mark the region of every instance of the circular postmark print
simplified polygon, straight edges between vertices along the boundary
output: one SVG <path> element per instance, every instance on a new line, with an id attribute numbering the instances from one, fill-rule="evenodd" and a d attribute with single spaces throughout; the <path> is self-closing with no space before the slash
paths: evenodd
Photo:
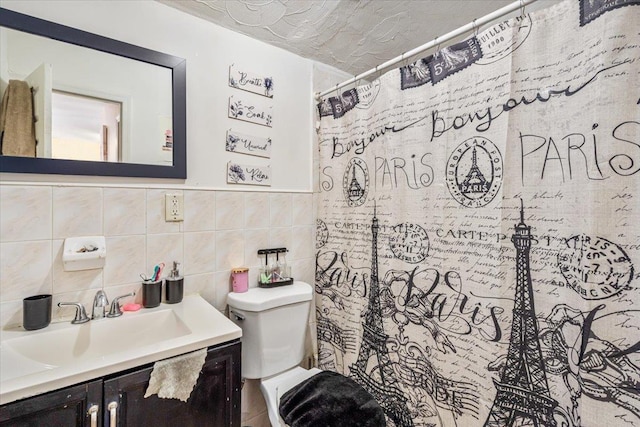
<path id="1" fill-rule="evenodd" d="M 446 171 L 446 180 L 448 189 L 453 198 L 465 207 L 482 207 L 491 202 L 498 192 L 501 186 L 503 169 L 501 153 L 491 141 L 483 137 L 477 136 L 464 141 L 456 148 L 448 159 Z"/>
<path id="2" fill-rule="evenodd" d="M 343 187 L 345 198 L 349 206 L 354 207 L 361 206 L 366 200 L 369 188 L 369 172 L 365 161 L 359 158 L 353 158 L 348 162 L 343 179 Z"/>
<path id="3" fill-rule="evenodd" d="M 633 264 L 622 248 L 614 243 L 603 238 L 581 234 L 573 236 L 566 241 L 566 245 L 558 252 L 558 266 L 569 287 L 586 300 L 596 300 L 611 297 L 619 293 L 630 283 L 634 273 Z"/>
<path id="4" fill-rule="evenodd" d="M 316 219 L 316 249 L 320 249 L 327 243 L 329 235 L 328 229 L 326 223 L 320 219 Z"/>
<path id="5" fill-rule="evenodd" d="M 490 64 L 506 57 L 523 44 L 530 34 L 532 27 L 532 22 L 529 15 L 521 15 L 507 21 L 501 22 L 482 32 L 476 37 L 481 47 L 483 55 L 476 63 L 482 65 Z"/>
<path id="6" fill-rule="evenodd" d="M 418 263 L 422 261 L 427 257 L 429 249 L 429 240 L 427 232 L 420 225 L 411 223 L 402 223 L 392 227 L 389 239 L 390 248 L 395 257 L 409 263 Z"/>

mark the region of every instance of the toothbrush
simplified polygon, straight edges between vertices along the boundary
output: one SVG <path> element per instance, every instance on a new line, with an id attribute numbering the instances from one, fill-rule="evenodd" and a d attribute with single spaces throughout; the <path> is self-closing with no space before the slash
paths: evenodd
<path id="1" fill-rule="evenodd" d="M 162 271 L 165 265 L 164 263 L 160 263 L 157 267 L 158 268 L 156 276 L 155 281 L 159 280 L 161 277 Z"/>

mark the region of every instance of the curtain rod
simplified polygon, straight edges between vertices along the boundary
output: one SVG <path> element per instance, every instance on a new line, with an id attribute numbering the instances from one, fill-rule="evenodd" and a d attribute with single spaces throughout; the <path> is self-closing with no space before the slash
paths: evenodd
<path id="1" fill-rule="evenodd" d="M 399 56 L 385 62 L 368 71 L 355 76 L 333 87 L 322 92 L 318 92 L 314 95 L 317 100 L 331 93 L 360 80 L 398 63 L 404 61 L 405 58 L 409 58 L 440 44 L 448 41 L 462 34 L 478 28 L 483 25 L 495 20 L 520 8 L 524 11 L 524 7 L 537 1 L 538 0 L 518 0 L 512 3 L 456 29 L 446 34 L 418 47 L 406 52 Z"/>

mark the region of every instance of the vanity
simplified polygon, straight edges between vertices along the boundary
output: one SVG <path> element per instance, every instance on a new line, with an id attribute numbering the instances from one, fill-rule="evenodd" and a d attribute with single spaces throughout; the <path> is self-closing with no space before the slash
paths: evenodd
<path id="1" fill-rule="evenodd" d="M 3 330 L 0 346 L 0 426 L 48 425 L 53 426 L 240 426 L 241 354 L 241 330 L 198 295 L 189 295 L 179 304 L 162 304 L 156 308 L 124 313 L 120 318 L 95 320 L 84 324 L 57 323 L 39 331 Z M 155 395 L 144 397 L 155 362 L 206 348 L 206 357 L 191 395 L 186 402 L 176 399 L 162 399 Z"/>
<path id="2" fill-rule="evenodd" d="M 240 373 L 241 329 L 197 295 L 185 296 L 181 303 L 124 313 L 121 317 L 93 320 L 83 324 L 58 321 L 41 330 L 5 329 L 0 331 L 0 426 L 240 426 Z M 0 35 L 3 67 L 0 71 L 0 94 L 11 80 L 26 81 L 32 91 L 36 148 L 30 156 L 0 153 L 0 173 L 48 174 L 171 179 L 186 180 L 186 59 L 45 20 L 0 7 Z M 87 108 L 77 110 L 90 99 L 121 108 L 113 113 L 118 118 L 100 127 L 97 157 L 81 158 L 55 153 L 52 128 L 54 117 L 64 118 L 69 111 L 57 109 L 54 97 L 68 100 L 67 94 L 82 100 L 73 112 L 91 110 Z M 194 389 L 186 403 L 177 399 L 162 399 L 155 395 L 144 397 L 156 362 L 204 349 L 206 357 Z M 74 155 L 81 150 L 68 150 Z"/>
<path id="3" fill-rule="evenodd" d="M 54 323 L 41 330 L 5 329 L 0 331 L 0 426 L 240 426 L 240 345 L 241 330 L 198 295 L 185 296 L 181 303 L 124 313 L 121 317 L 93 320 L 82 324 Z M 186 59 L 45 20 L 0 7 L 0 35 L 3 67 L 0 71 L 0 94 L 12 80 L 27 82 L 33 98 L 35 150 L 27 156 L 0 152 L 0 173 L 51 174 L 141 178 L 186 179 Z M 162 399 L 155 395 L 144 398 L 155 363 L 205 349 L 207 355 L 194 389 L 186 403 L 177 399 Z M 83 141 L 84 146 L 91 146 L 95 155 L 77 158 L 77 150 L 54 141 L 53 122 L 63 123 L 62 118 L 92 109 L 83 107 L 88 100 L 97 101 L 117 118 L 101 125 L 97 141 Z M 54 99 L 68 100 L 77 97 L 74 109 L 60 109 Z M 3 144 L 19 139 L 3 138 Z"/>

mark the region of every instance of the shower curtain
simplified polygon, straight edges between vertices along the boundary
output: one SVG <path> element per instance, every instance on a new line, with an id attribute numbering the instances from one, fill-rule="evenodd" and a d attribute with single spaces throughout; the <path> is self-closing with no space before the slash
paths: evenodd
<path id="1" fill-rule="evenodd" d="M 316 307 L 319 366 L 351 377 L 369 391 L 383 408 L 390 426 L 640 426 L 640 24 L 640 0 L 567 0 L 548 9 L 514 18 L 385 74 L 373 82 L 320 100 L 318 220 L 317 224 Z"/>

